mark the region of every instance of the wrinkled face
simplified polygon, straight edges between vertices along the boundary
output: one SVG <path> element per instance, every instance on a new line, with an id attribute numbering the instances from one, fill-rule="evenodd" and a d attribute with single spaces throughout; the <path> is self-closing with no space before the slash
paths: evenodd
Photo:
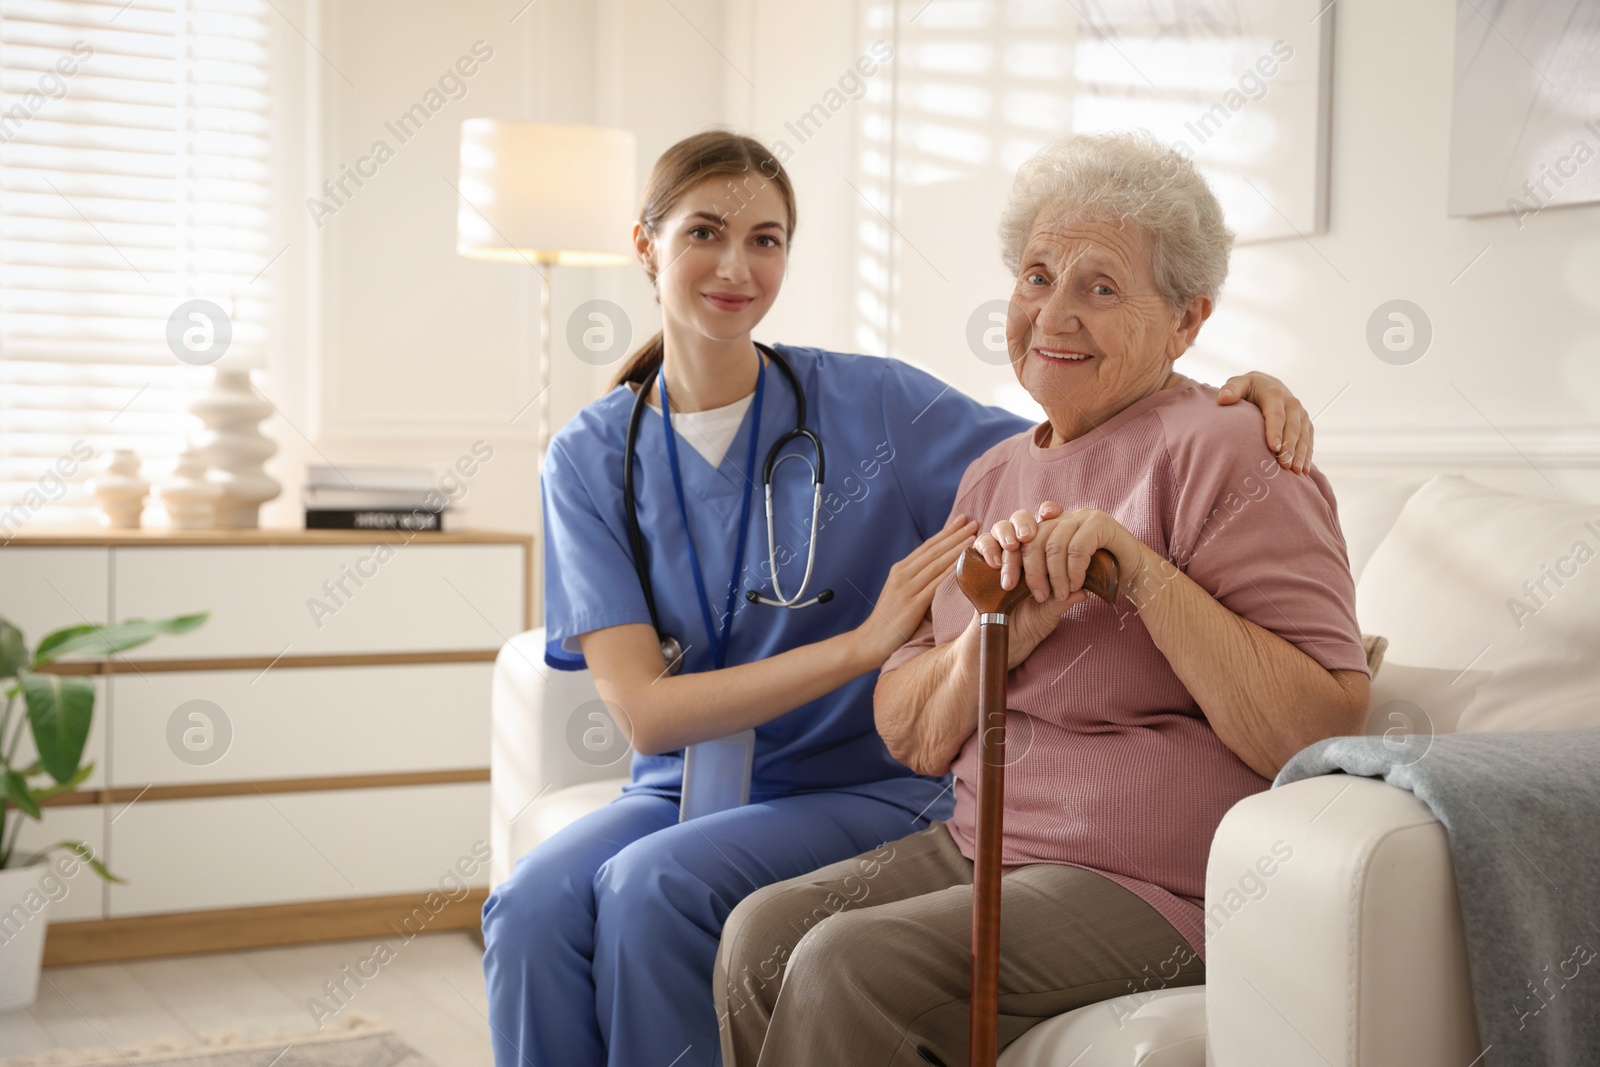
<path id="1" fill-rule="evenodd" d="M 730 341 L 748 335 L 772 305 L 781 286 L 787 258 L 786 204 L 777 186 L 757 176 L 751 179 L 710 178 L 685 194 L 652 234 L 635 227 L 635 247 L 646 268 L 654 272 L 664 318 L 716 341 Z"/>
<path id="2" fill-rule="evenodd" d="M 1047 412 L 1060 440 L 1070 439 L 1163 387 L 1171 374 L 1171 363 L 1186 350 L 1210 309 L 1210 299 L 1199 295 L 1182 316 L 1175 315 L 1155 283 L 1149 234 L 1134 224 L 1081 219 L 1064 210 L 1046 209 L 1036 218 L 1020 262 L 1007 323 L 1008 348 L 1013 369 L 1024 388 Z"/>

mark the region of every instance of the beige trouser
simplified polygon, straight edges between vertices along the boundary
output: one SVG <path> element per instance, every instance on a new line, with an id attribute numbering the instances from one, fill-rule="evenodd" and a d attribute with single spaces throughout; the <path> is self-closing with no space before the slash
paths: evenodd
<path id="1" fill-rule="evenodd" d="M 723 928 L 713 981 L 725 1067 L 836 1067 L 941 1064 L 951 1067 L 967 1063 L 973 864 L 962 855 L 941 822 L 873 851 L 755 891 L 734 909 Z M 1074 1008 L 1138 991 L 1203 983 L 1204 965 L 1167 920 L 1135 894 L 1097 873 L 1058 864 L 1034 864 L 1013 869 L 1002 878 L 999 1046 L 1003 1048 L 1038 1023 Z"/>

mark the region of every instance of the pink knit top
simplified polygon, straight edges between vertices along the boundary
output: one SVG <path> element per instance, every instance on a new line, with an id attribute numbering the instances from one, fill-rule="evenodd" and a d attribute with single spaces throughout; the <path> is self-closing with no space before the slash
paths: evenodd
<path id="1" fill-rule="evenodd" d="M 1327 669 L 1367 670 L 1354 610 L 1354 590 L 1331 488 L 1320 472 L 1284 472 L 1265 448 L 1262 414 L 1251 404 L 1218 407 L 1215 389 L 1187 379 L 1145 398 L 1073 441 L 1050 448 L 1048 423 L 999 443 L 968 467 L 952 509 L 979 520 L 981 529 L 1044 500 L 1105 511 L 1238 615 L 1286 639 Z M 1008 678 L 1005 865 L 1053 862 L 1095 870 L 1133 891 L 1167 919 L 1203 960 L 1205 870 L 1210 843 L 1223 814 L 1235 803 L 1269 784 L 1222 743 L 1125 596 L 1116 609 L 1095 597 L 1068 610 L 1061 625 Z M 974 611 L 951 577 L 937 589 L 929 622 L 883 666 L 885 672 L 962 633 Z M 955 810 L 947 828 L 965 856 L 973 858 L 979 742 L 974 732 L 955 761 Z"/>

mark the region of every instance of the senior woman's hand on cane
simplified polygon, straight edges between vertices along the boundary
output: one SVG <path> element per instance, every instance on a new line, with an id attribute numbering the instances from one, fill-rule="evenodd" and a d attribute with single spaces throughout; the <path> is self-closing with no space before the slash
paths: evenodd
<path id="1" fill-rule="evenodd" d="M 1096 509 L 1084 508 L 1067 511 L 1055 501 L 1042 501 L 1036 514 L 1020 509 L 1010 519 L 998 521 L 973 544 L 990 566 L 999 570 L 1002 589 L 1012 589 L 1021 578 L 1028 587 L 1032 601 L 1059 613 L 1087 599 L 1090 590 L 1084 586 L 1089 561 L 1098 549 L 1109 551 L 1117 563 L 1117 582 L 1109 601 L 1138 588 L 1154 553 L 1112 516 Z"/>

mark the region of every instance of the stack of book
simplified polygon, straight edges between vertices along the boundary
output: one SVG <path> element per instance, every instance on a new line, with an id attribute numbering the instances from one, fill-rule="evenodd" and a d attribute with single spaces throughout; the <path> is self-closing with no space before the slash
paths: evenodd
<path id="1" fill-rule="evenodd" d="M 302 493 L 306 529 L 373 529 L 419 531 L 441 531 L 448 502 L 436 484 L 436 473 L 426 468 L 342 464 L 308 466 L 307 483 Z"/>

